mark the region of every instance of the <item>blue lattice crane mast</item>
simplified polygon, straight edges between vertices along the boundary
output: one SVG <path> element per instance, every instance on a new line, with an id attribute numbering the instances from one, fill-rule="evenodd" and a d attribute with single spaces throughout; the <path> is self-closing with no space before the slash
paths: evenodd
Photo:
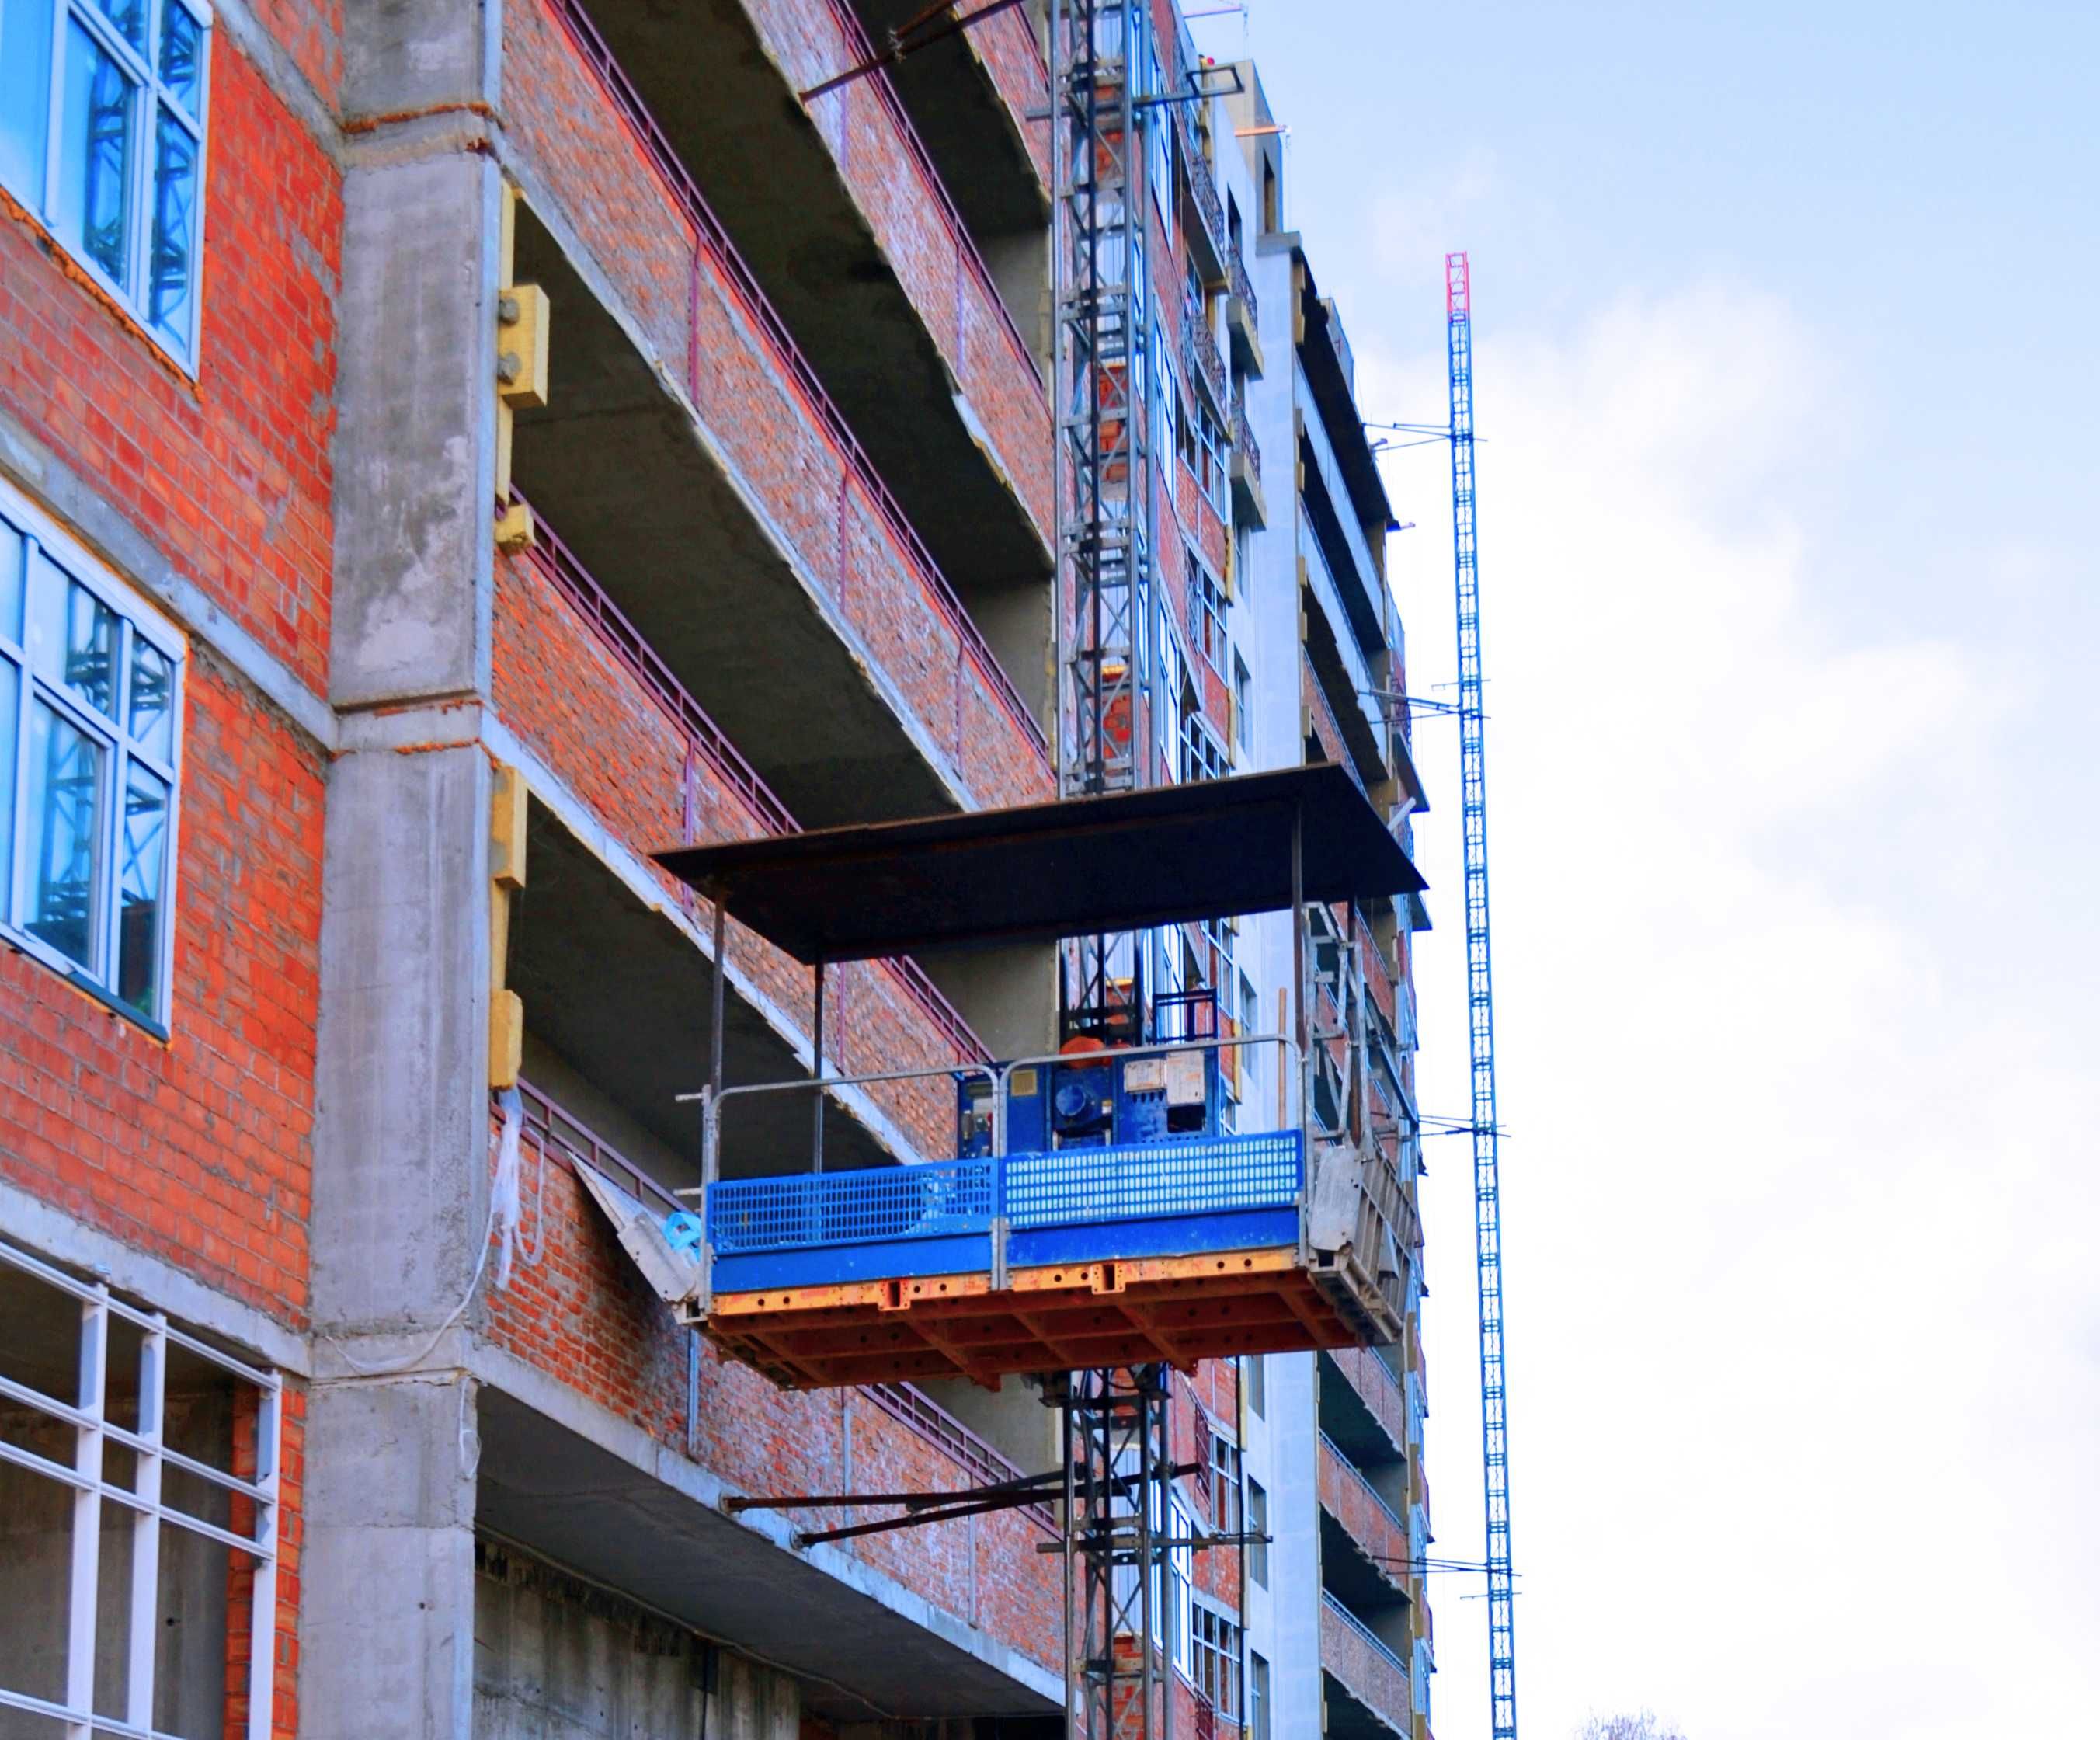
<path id="1" fill-rule="evenodd" d="M 1486 812 L 1483 680 L 1476 544 L 1470 274 L 1467 254 L 1446 255 L 1449 400 L 1467 952 L 1480 1332 L 1484 1478 L 1493 1740 L 1515 1740 L 1517 1733 L 1497 1106 Z"/>

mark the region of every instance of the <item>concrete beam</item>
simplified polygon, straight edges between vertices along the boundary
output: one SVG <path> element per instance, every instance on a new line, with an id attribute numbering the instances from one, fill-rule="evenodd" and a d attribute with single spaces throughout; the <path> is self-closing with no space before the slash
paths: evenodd
<path id="1" fill-rule="evenodd" d="M 485 1526 L 573 1570 L 598 1576 L 682 1623 L 806 1680 L 808 1707 L 829 1717 L 1045 1715 L 1061 1704 L 1062 1685 L 1052 1670 L 834 1543 L 795 1549 L 792 1521 L 776 1513 L 753 1511 L 731 1520 L 719 1508 L 731 1491 L 717 1475 L 508 1352 L 478 1341 L 468 1356 L 490 1399 L 481 1502 Z"/>
<path id="2" fill-rule="evenodd" d="M 341 102 L 346 117 L 399 117 L 411 113 L 477 104 L 491 106 L 496 101 L 501 7 L 499 0 L 388 0 L 388 3 L 347 7 L 342 21 L 344 60 Z"/>

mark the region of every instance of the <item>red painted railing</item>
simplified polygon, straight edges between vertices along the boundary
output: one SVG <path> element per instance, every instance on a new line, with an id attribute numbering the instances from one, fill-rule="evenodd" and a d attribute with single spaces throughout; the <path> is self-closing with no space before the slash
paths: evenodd
<path id="1" fill-rule="evenodd" d="M 660 125 L 593 23 L 581 0 L 546 0 L 578 52 L 594 72 L 673 197 L 684 210 L 699 239 L 730 283 L 782 372 L 797 388 L 811 416 L 829 435 L 915 568 L 925 588 L 986 684 L 1047 765 L 1049 744 L 1040 727 L 827 392 L 731 241 Z"/>
<path id="2" fill-rule="evenodd" d="M 780 835 L 802 831 L 790 811 L 551 527 L 535 511 L 535 538 L 529 557 L 621 663 L 638 678 L 685 735 L 695 754 L 745 802 L 766 834 Z M 989 1051 L 966 1021 L 913 960 L 898 956 L 880 961 L 962 1058 L 987 1060 Z"/>

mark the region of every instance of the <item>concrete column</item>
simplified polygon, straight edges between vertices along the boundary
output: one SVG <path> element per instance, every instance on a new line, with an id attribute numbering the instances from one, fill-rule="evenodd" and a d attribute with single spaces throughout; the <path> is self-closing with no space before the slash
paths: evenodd
<path id="1" fill-rule="evenodd" d="M 306 1437 L 307 1469 L 299 1729 L 307 1740 L 467 1740 L 472 1731 L 474 1647 L 474 1384 L 461 1372 L 449 1371 L 424 1375 L 317 1383 L 310 1403 Z"/>
<path id="2" fill-rule="evenodd" d="M 330 691 L 339 722 L 325 826 L 313 1293 L 315 1378 L 307 1402 L 300 1725 L 310 1740 L 377 1735 L 465 1740 L 472 1732 L 475 1392 L 462 1368 L 487 1228 L 489 1161 L 488 1077 L 489 764 L 477 740 L 490 671 L 500 181 L 484 146 L 496 91 L 497 0 L 395 0 L 346 11 L 344 113 L 368 124 L 346 134 Z"/>

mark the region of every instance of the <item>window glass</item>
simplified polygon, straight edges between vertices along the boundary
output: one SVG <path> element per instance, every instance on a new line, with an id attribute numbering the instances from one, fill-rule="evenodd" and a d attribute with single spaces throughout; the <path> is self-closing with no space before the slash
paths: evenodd
<path id="1" fill-rule="evenodd" d="M 21 614 L 26 549 L 25 541 L 18 530 L 4 520 L 0 520 L 0 638 L 19 643 L 22 631 Z"/>
<path id="2" fill-rule="evenodd" d="M 147 13 L 146 0 L 99 0 L 99 9 L 134 49 L 143 51 Z"/>
<path id="3" fill-rule="evenodd" d="M 0 178 L 34 210 L 42 208 L 46 150 L 53 10 L 49 0 L 0 0 Z"/>
<path id="4" fill-rule="evenodd" d="M 15 778 L 20 674 L 14 662 L 0 656 L 0 917 L 5 917 L 9 905 L 7 885 L 13 861 L 14 792 Z"/>
<path id="5" fill-rule="evenodd" d="M 174 355 L 188 357 L 198 311 L 206 82 L 210 32 L 201 0 L 0 0 L 0 180 L 75 256 L 96 267 L 117 295 L 150 326 Z"/>
<path id="6" fill-rule="evenodd" d="M 201 77 L 203 32 L 194 16 L 175 0 L 164 0 L 157 71 L 165 92 L 181 104 L 192 119 L 199 118 L 197 101 Z"/>
<path id="7" fill-rule="evenodd" d="M 127 281 L 132 173 L 138 122 L 137 83 L 77 20 L 69 24 L 65 58 L 64 135 L 60 172 L 59 220 L 62 235 L 121 286 Z"/>
<path id="8" fill-rule="evenodd" d="M 166 1019 L 165 959 L 177 797 L 174 778 L 182 681 L 179 651 L 148 637 L 160 631 L 130 603 L 125 590 L 0 486 L 0 615 L 20 596 L 21 642 L 0 637 L 0 931 L 56 952 L 117 1005 L 157 1025 Z"/>
<path id="9" fill-rule="evenodd" d="M 83 703 L 104 714 L 113 714 L 114 672 L 117 638 L 117 618 L 99 598 L 39 555 L 31 577 L 27 648 L 32 665 L 38 674 L 63 685 Z"/>
<path id="10" fill-rule="evenodd" d="M 101 744 L 41 699 L 31 708 L 29 798 L 24 825 L 30 831 L 25 929 L 90 972 L 95 965 L 96 885 L 103 798 L 104 751 Z"/>
<path id="11" fill-rule="evenodd" d="M 145 749 L 165 761 L 172 754 L 174 716 L 171 703 L 174 666 L 165 655 L 150 643 L 135 637 L 130 671 L 128 726 L 130 735 Z"/>
<path id="12" fill-rule="evenodd" d="M 130 764 L 120 844 L 122 855 L 119 885 L 117 994 L 122 1000 L 150 1018 L 155 1013 L 159 990 L 162 891 L 165 885 L 169 789 L 167 783 L 135 762 Z"/>
<path id="13" fill-rule="evenodd" d="M 181 346 L 186 346 L 190 325 L 195 227 L 197 151 L 192 136 L 170 111 L 163 107 L 158 120 L 156 145 L 153 219 L 147 311 L 150 321 Z"/>
<path id="14" fill-rule="evenodd" d="M 1268 1531 L 1268 1498 L 1265 1489 L 1259 1481 L 1250 1477 L 1247 1482 L 1247 1530 L 1251 1534 L 1266 1535 Z M 1265 1541 L 1250 1542 L 1246 1548 L 1248 1574 L 1259 1586 L 1268 1587 L 1268 1543 Z"/>

